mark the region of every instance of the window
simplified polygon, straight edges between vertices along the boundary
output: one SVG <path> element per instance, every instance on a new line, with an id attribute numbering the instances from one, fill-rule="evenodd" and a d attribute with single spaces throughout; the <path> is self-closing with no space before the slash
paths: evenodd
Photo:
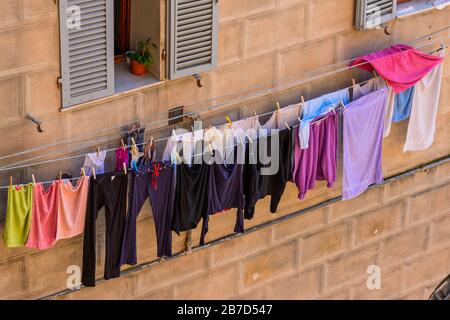
<path id="1" fill-rule="evenodd" d="M 97 0 L 93 1 L 79 0 L 59 0 L 60 18 L 61 77 L 60 81 L 62 88 L 62 106 L 65 108 L 150 84 L 161 80 L 167 75 L 171 79 L 194 75 L 215 68 L 217 59 L 218 0 Z M 158 46 L 152 53 L 154 62 L 145 76 L 136 76 L 130 73 L 128 64 L 124 57 L 126 51 L 136 49 L 138 42 L 150 38 Z M 167 62 L 162 59 L 164 50 L 167 50 Z M 163 13 L 167 13 L 167 23 L 164 17 Z M 162 42 L 167 38 L 167 43 Z"/>
<path id="2" fill-rule="evenodd" d="M 124 55 L 130 48 L 130 33 L 131 11 L 131 0 L 114 0 L 114 47 L 115 61 L 116 63 L 124 61 Z"/>

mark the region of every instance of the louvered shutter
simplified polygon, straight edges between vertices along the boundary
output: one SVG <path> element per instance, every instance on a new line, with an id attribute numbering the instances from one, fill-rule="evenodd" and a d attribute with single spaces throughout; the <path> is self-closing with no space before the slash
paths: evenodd
<path id="1" fill-rule="evenodd" d="M 60 38 L 61 60 L 61 78 L 63 107 L 67 107 L 114 94 L 114 6 L 114 1 L 110 0 L 59 0 L 60 12 Z"/>
<path id="2" fill-rule="evenodd" d="M 219 11 L 218 0 L 170 0 L 168 14 L 169 39 L 168 46 L 169 54 L 168 69 L 169 78 L 174 79 L 192 75 L 207 71 L 215 67 L 217 63 L 217 46 Z"/>
<path id="3" fill-rule="evenodd" d="M 396 10 L 397 0 L 357 0 L 356 9 L 355 25 L 356 29 L 361 30 L 365 30 L 373 28 L 378 26 L 391 20 L 395 19 L 396 15 Z"/>

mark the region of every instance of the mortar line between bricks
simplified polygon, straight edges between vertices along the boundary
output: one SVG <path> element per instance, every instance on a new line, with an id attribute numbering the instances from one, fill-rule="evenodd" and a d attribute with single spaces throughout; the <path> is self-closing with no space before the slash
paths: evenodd
<path id="1" fill-rule="evenodd" d="M 326 207 L 342 200 L 342 195 L 326 200 L 317 204 L 274 219 L 249 228 L 244 234 L 249 234 L 284 221 L 286 221 L 312 211 Z M 450 153 L 449 155 L 442 157 L 430 162 L 412 169 L 404 171 L 386 178 L 382 184 L 370 186 L 366 191 L 376 188 L 415 174 L 422 171 L 431 169 L 450 162 Z M 192 248 L 192 255 L 196 252 L 242 236 L 242 234 L 232 234 L 212 241 L 202 246 L 196 246 Z M 141 271 L 162 263 L 160 260 L 154 260 L 149 262 L 143 263 L 129 268 L 121 272 L 121 277 L 132 273 Z M 50 300 L 76 292 L 84 289 L 87 287 L 81 286 L 81 288 L 73 290 L 68 289 L 42 297 L 41 300 Z M 180 252 L 165 260 L 168 261 L 186 255 L 186 252 Z M 94 283 L 98 285 L 108 281 L 104 279 L 99 279 Z"/>

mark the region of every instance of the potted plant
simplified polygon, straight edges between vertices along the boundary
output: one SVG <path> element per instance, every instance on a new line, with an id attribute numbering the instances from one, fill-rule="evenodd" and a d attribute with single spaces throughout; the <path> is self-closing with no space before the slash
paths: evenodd
<path id="1" fill-rule="evenodd" d="M 126 57 L 130 59 L 130 71 L 134 74 L 140 76 L 145 74 L 148 67 L 150 67 L 153 63 L 153 57 L 151 53 L 151 48 L 155 49 L 158 47 L 152 42 L 150 37 L 145 41 L 139 41 L 137 45 L 136 51 L 130 51 L 126 53 Z"/>

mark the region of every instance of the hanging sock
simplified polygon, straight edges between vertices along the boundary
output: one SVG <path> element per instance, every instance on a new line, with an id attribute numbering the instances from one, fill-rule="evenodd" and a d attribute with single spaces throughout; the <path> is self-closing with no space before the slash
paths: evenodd
<path id="1" fill-rule="evenodd" d="M 366 55 L 357 58 L 350 63 L 350 67 L 365 63 L 357 67 L 371 72 L 374 70 L 392 87 L 395 93 L 399 93 L 413 86 L 436 66 L 442 62 L 443 58 L 421 52 L 412 47 L 405 45 L 394 45 L 394 46 Z"/>
<path id="2" fill-rule="evenodd" d="M 432 145 L 436 128 L 436 119 L 439 103 L 440 92 L 443 72 L 443 64 L 440 64 L 420 81 L 416 84 L 414 94 L 411 111 L 411 115 L 408 127 L 406 142 L 404 148 L 404 152 L 411 151 L 417 151 L 426 149 Z M 445 56 L 445 50 L 441 50 L 440 54 L 441 58 Z"/>

